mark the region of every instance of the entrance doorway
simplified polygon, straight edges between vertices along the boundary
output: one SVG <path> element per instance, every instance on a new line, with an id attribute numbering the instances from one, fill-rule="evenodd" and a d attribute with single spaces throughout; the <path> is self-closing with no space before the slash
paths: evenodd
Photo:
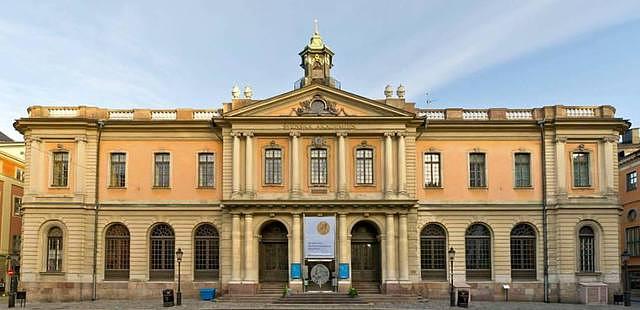
<path id="1" fill-rule="evenodd" d="M 351 258 L 352 280 L 352 286 L 360 292 L 366 292 L 377 293 L 380 291 L 381 269 L 381 255 L 379 238 L 379 231 L 375 225 L 367 221 L 361 221 L 354 226 L 351 232 L 352 236 L 351 241 Z"/>
<path id="2" fill-rule="evenodd" d="M 261 231 L 259 263 L 259 281 L 262 283 L 284 283 L 288 282 L 288 248 L 287 229 L 281 222 L 275 221 L 271 221 L 263 226 Z"/>

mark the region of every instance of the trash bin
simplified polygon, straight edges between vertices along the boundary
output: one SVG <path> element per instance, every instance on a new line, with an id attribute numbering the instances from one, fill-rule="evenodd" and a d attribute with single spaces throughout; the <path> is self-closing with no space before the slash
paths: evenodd
<path id="1" fill-rule="evenodd" d="M 174 306 L 174 293 L 173 289 L 165 289 L 162 291 L 163 299 L 163 306 L 166 307 L 170 307 Z"/>
<path id="2" fill-rule="evenodd" d="M 459 307 L 463 307 L 467 308 L 469 303 L 469 292 L 465 290 L 460 290 L 458 291 L 457 302 L 457 306 Z"/>
<path id="3" fill-rule="evenodd" d="M 209 301 L 215 299 L 216 291 L 216 289 L 214 288 L 203 288 L 201 289 L 200 290 L 200 296 L 201 300 Z"/>

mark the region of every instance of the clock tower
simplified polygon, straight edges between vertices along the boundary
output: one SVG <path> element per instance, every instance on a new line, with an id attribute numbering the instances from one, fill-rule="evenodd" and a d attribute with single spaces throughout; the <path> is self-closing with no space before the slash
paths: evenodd
<path id="1" fill-rule="evenodd" d="M 303 87 L 314 83 L 318 83 L 334 87 L 339 87 L 337 81 L 331 77 L 330 70 L 333 65 L 332 60 L 334 54 L 324 42 L 319 33 L 317 20 L 315 20 L 315 28 L 309 44 L 298 54 L 301 56 L 301 66 L 305 71 L 304 76 L 301 80 L 301 87 Z"/>

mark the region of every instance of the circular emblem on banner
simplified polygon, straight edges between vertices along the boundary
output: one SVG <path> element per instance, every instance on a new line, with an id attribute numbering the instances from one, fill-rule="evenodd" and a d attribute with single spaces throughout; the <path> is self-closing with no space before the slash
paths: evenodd
<path id="1" fill-rule="evenodd" d="M 310 275 L 311 277 L 312 282 L 316 283 L 319 287 L 322 287 L 322 285 L 328 282 L 330 277 L 330 272 L 328 268 L 324 265 L 322 264 L 317 264 L 312 267 Z"/>
<path id="2" fill-rule="evenodd" d="M 330 230 L 330 226 L 327 222 L 323 221 L 322 221 L 318 223 L 316 229 L 317 227 L 317 232 L 321 235 L 326 235 Z"/>

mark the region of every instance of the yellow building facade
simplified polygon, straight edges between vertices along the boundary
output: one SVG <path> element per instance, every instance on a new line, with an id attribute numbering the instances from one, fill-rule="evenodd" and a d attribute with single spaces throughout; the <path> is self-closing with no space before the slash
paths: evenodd
<path id="1" fill-rule="evenodd" d="M 249 295 L 281 291 L 285 285 L 295 292 L 324 291 L 345 292 L 351 287 L 367 293 L 418 294 L 432 298 L 446 298 L 451 277 L 457 286 L 470 285 L 472 299 L 501 300 L 507 283 L 511 299 L 575 302 L 584 291 L 602 300 L 619 289 L 617 139 L 627 126 L 611 106 L 570 107 L 556 106 L 528 109 L 421 109 L 404 99 L 404 87 L 384 89 L 385 99 L 372 100 L 343 90 L 331 74 L 333 54 L 316 32 L 300 55 L 304 76 L 292 91 L 261 100 L 252 99 L 252 89 L 234 87 L 231 100 L 220 109 L 112 110 L 90 107 L 29 107 L 28 116 L 17 121 L 15 127 L 24 134 L 26 146 L 26 188 L 23 200 L 24 226 L 21 285 L 37 300 L 158 297 L 162 288 L 175 286 L 180 271 L 183 294 L 195 296 L 197 288 L 216 287 L 222 294 Z M 179 248 L 184 254 L 179 272 L 174 253 Z M 456 257 L 448 256 L 452 247 Z"/>

